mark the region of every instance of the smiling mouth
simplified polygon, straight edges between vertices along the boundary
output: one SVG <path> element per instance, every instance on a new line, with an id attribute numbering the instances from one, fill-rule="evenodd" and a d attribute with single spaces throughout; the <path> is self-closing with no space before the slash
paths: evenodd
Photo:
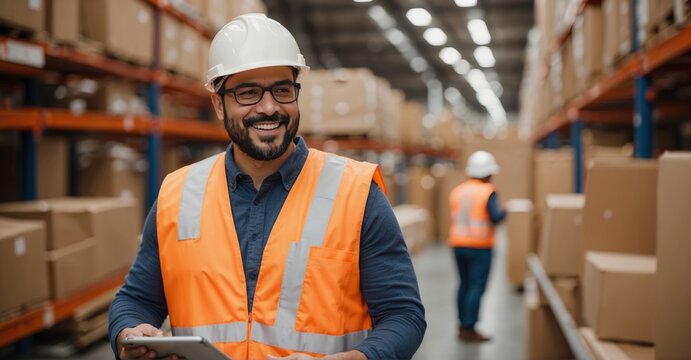
<path id="1" fill-rule="evenodd" d="M 255 129 L 260 130 L 268 131 L 277 129 L 281 124 L 283 122 L 277 121 L 279 122 L 260 122 L 252 124 L 251 127 Z"/>

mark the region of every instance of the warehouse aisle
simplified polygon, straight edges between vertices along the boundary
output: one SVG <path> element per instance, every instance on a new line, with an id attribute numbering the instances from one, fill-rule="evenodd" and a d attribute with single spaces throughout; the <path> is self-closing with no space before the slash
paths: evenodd
<path id="1" fill-rule="evenodd" d="M 425 306 L 428 326 L 424 341 L 413 360 L 440 359 L 487 360 L 500 359 L 518 360 L 523 358 L 524 311 L 521 294 L 514 290 L 508 282 L 506 274 L 506 237 L 504 231 L 498 231 L 498 241 L 495 250 L 488 288 L 483 299 L 479 326 L 479 330 L 493 337 L 492 341 L 482 344 L 468 344 L 457 340 L 455 297 L 458 281 L 452 256 L 449 249 L 444 245 L 435 245 L 422 250 L 412 258 L 418 278 L 423 302 Z"/>

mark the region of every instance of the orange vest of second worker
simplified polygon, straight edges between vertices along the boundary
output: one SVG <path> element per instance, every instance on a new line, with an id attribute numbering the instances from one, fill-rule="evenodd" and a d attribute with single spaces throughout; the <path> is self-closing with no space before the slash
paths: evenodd
<path id="1" fill-rule="evenodd" d="M 456 187 L 452 191 L 449 198 L 449 202 L 451 217 L 451 224 L 448 239 L 449 246 L 454 247 L 485 248 L 493 248 L 495 241 L 495 234 L 494 227 L 490 220 L 489 213 L 487 208 L 489 197 L 495 190 L 495 185 L 476 179 L 469 179 Z"/>
<path id="2" fill-rule="evenodd" d="M 302 352 L 317 357 L 352 349 L 369 335 L 372 323 L 366 303 L 360 289 L 359 260 L 360 231 L 369 190 L 373 180 L 386 192 L 379 168 L 373 164 L 359 162 L 311 149 L 303 168 L 288 195 L 270 234 L 264 250 L 251 314 L 248 310 L 248 301 L 241 254 L 229 200 L 224 154 L 220 154 L 181 169 L 167 176 L 162 185 L 158 199 L 157 224 L 162 277 L 171 324 L 174 335 L 203 336 L 233 359 L 266 359 L 267 355 L 285 356 L 294 352 Z"/>

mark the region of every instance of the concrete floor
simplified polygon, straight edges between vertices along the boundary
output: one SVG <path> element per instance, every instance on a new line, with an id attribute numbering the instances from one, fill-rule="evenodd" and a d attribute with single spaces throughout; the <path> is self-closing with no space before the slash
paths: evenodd
<path id="1" fill-rule="evenodd" d="M 524 309 L 521 295 L 508 282 L 506 272 L 506 238 L 503 232 L 499 230 L 488 286 L 483 298 L 478 326 L 479 331 L 492 337 L 492 341 L 480 344 L 471 344 L 462 342 L 457 339 L 457 313 L 455 303 L 456 293 L 459 282 L 452 253 L 445 245 L 437 245 L 426 248 L 412 258 L 418 278 L 423 302 L 426 309 L 426 316 L 428 327 L 423 343 L 413 359 L 418 360 L 436 359 L 491 360 L 499 359 L 508 360 L 523 360 Z"/>
<path id="2" fill-rule="evenodd" d="M 422 250 L 412 258 L 418 278 L 422 297 L 426 310 L 428 326 L 424 341 L 413 359 L 418 360 L 438 359 L 443 360 L 461 359 L 466 360 L 523 360 L 524 313 L 521 296 L 508 282 L 506 274 L 506 238 L 503 232 L 499 231 L 488 288 L 483 298 L 480 321 L 478 327 L 480 331 L 493 337 L 492 341 L 481 344 L 467 344 L 457 340 L 457 330 L 455 300 L 458 278 L 450 249 L 443 245 L 434 245 Z M 84 350 L 79 354 L 69 358 L 76 360 L 95 360 L 114 359 L 108 342 L 104 340 Z M 17 356 L 9 354 L 0 354 L 2 360 L 48 360 L 51 358 L 31 356 Z"/>

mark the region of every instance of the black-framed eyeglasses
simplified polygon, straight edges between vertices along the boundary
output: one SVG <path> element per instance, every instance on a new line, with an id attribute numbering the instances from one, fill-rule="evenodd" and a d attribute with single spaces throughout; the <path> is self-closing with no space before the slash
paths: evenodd
<path id="1" fill-rule="evenodd" d="M 281 82 L 268 87 L 264 87 L 257 85 L 252 85 L 244 84 L 228 89 L 220 89 L 218 92 L 219 95 L 232 94 L 239 105 L 254 105 L 260 102 L 263 97 L 265 92 L 269 91 L 275 101 L 281 104 L 288 104 L 296 101 L 301 87 L 300 83 L 286 82 Z"/>

